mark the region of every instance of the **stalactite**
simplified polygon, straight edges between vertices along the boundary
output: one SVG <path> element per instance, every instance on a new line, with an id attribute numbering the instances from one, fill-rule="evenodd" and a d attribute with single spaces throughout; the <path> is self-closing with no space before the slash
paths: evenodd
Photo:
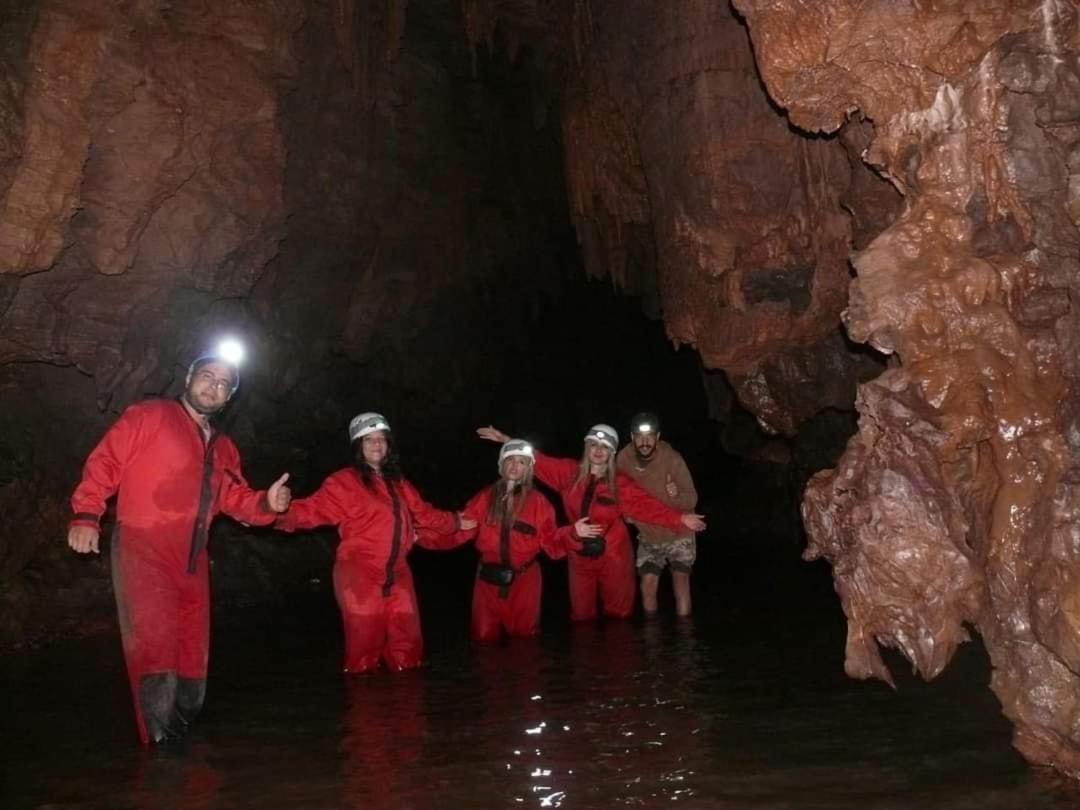
<path id="1" fill-rule="evenodd" d="M 466 36 L 470 45 L 472 61 L 472 76 L 477 77 L 477 67 L 476 50 L 481 42 L 486 44 L 490 54 L 493 50 L 494 44 L 494 34 L 498 21 L 498 7 L 497 0 L 462 0 L 462 11 Z"/>
<path id="2" fill-rule="evenodd" d="M 590 0 L 573 0 L 571 19 L 571 34 L 576 64 L 582 64 L 586 57 L 592 38 L 593 22 L 591 4 Z"/>
<path id="3" fill-rule="evenodd" d="M 372 87 L 372 40 L 375 35 L 373 31 L 371 8 L 365 3 L 361 9 L 353 44 L 354 53 L 353 84 L 354 96 L 358 99 L 361 109 L 368 110 L 374 105 L 375 97 Z"/>
<path id="4" fill-rule="evenodd" d="M 347 71 L 355 77 L 357 63 L 355 19 L 356 15 L 355 0 L 336 0 L 335 10 L 334 31 L 336 44 L 339 56 Z"/>
<path id="5" fill-rule="evenodd" d="M 627 285 L 627 254 L 624 228 L 631 224 L 645 224 L 648 220 L 648 204 L 643 173 L 634 134 L 621 110 L 602 88 L 582 87 L 566 98 L 563 120 L 567 182 L 573 218 L 581 241 L 587 233 L 598 233 L 597 256 L 586 252 L 586 270 L 595 277 L 609 276 L 618 287 Z M 581 82 L 589 81 L 588 75 L 582 75 Z"/>
<path id="6" fill-rule="evenodd" d="M 384 51 L 384 57 L 387 64 L 396 62 L 401 49 L 406 28 L 407 18 L 408 0 L 387 0 L 387 27 Z"/>
<path id="7" fill-rule="evenodd" d="M 505 34 L 506 50 L 507 59 L 510 64 L 514 64 L 516 60 L 521 47 L 521 38 L 515 31 L 507 31 Z"/>

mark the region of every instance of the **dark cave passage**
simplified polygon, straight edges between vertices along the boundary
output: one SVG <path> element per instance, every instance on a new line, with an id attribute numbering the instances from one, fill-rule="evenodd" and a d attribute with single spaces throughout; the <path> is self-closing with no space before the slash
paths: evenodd
<path id="1" fill-rule="evenodd" d="M 1080 776 L 1080 488 L 1080 308 L 1080 15 L 1075 4 L 1037 0 L 960 4 L 682 0 L 253 0 L 237 4 L 195 0 L 0 0 L 0 682 L 15 699 L 4 783 L 16 805 L 241 806 L 257 786 L 280 806 L 603 806 L 681 801 L 690 806 L 1069 807 L 1072 788 L 1021 764 L 1048 766 L 1067 780 Z M 497 477 L 496 448 L 474 432 L 491 424 L 557 457 L 579 458 L 588 426 L 610 422 L 627 442 L 632 413 L 652 409 L 694 475 L 707 524 L 693 573 L 694 620 L 674 623 L 673 577 L 662 577 L 659 622 L 572 624 L 568 563 L 543 559 L 543 634 L 533 643 L 485 648 L 469 643 L 469 604 L 479 556 L 473 548 L 411 552 L 428 658 L 418 677 L 341 685 L 341 624 L 331 580 L 339 536 L 329 528 L 289 536 L 270 527 L 274 498 L 244 494 L 243 522 L 211 516 L 243 474 L 258 491 L 286 472 L 299 499 L 351 461 L 346 427 L 360 411 L 386 415 L 407 476 L 434 505 L 453 511 Z M 120 527 L 155 550 L 211 524 L 214 655 L 206 726 L 187 748 L 146 756 L 128 749 L 111 553 L 130 554 Z M 93 482 L 146 496 L 139 509 L 71 502 L 85 459 L 115 425 L 185 391 L 190 362 L 226 333 L 248 346 L 239 389 L 218 420 L 243 462 L 215 457 L 193 411 L 194 439 L 159 426 L 129 433 L 131 453 L 102 476 L 142 469 L 141 483 Z M 388 568 L 417 517 L 394 507 Z M 147 446 L 188 447 L 158 465 L 131 462 Z M 101 702 L 62 687 L 70 659 Z M 550 748 L 529 742 L 579 722 L 583 729 Z M 43 763 L 55 735 L 67 764 L 51 773 Z M 200 673 L 169 665 L 150 674 L 198 682 Z M 103 554 L 74 554 L 99 529 Z"/>

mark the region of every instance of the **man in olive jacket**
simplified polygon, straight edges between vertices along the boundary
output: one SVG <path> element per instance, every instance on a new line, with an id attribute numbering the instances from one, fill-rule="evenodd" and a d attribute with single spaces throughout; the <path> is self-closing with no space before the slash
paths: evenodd
<path id="1" fill-rule="evenodd" d="M 681 512 L 692 512 L 697 502 L 697 493 L 690 473 L 681 455 L 665 441 L 661 441 L 659 421 L 654 413 L 644 412 L 635 415 L 631 429 L 632 443 L 621 450 L 617 458 L 618 469 L 636 479 L 641 486 L 664 503 Z M 695 534 L 688 531 L 674 533 L 662 527 L 639 523 L 636 564 L 639 575 L 643 606 L 646 613 L 656 613 L 659 576 L 665 566 L 670 566 L 677 614 L 686 617 L 691 611 L 690 573 L 696 556 Z"/>

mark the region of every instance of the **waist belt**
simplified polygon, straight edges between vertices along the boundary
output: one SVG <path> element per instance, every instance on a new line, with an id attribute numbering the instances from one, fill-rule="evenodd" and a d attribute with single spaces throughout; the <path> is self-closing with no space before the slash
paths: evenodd
<path id="1" fill-rule="evenodd" d="M 478 576 L 483 582 L 500 587 L 499 597 L 504 598 L 508 595 L 509 589 L 517 575 L 520 575 L 537 562 L 535 556 L 520 567 L 516 568 L 495 563 L 489 563 L 481 562 L 478 568 Z"/>
<path id="2" fill-rule="evenodd" d="M 587 558 L 594 559 L 603 555 L 606 549 L 606 539 L 602 537 L 587 538 L 582 540 L 582 548 L 576 551 L 579 555 Z"/>

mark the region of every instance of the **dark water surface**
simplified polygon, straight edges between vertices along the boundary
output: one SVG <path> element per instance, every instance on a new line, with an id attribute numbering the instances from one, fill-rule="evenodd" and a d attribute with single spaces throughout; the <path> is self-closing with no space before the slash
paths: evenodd
<path id="1" fill-rule="evenodd" d="M 966 645 L 941 679 L 927 685 L 910 677 L 902 661 L 890 657 L 900 689 L 848 680 L 842 670 L 844 623 L 824 569 L 803 565 L 717 565 L 697 582 L 696 615 L 690 622 L 667 618 L 573 627 L 566 623 L 559 569 L 549 571 L 550 612 L 541 638 L 483 647 L 467 640 L 467 582 L 442 581 L 433 555 L 417 564 L 429 661 L 420 671 L 345 679 L 339 672 L 341 644 L 333 598 L 321 588 L 269 608 L 217 609 L 207 707 L 193 735 L 180 747 L 146 751 L 136 744 L 117 637 L 62 642 L 37 652 L 6 653 L 0 667 L 4 706 L 0 807 L 213 808 L 499 808 L 507 807 L 872 808 L 1060 808 L 1080 806 L 1080 792 L 1050 773 L 1028 767 L 1009 745 L 1010 728 L 988 688 L 989 666 L 979 642 Z"/>

